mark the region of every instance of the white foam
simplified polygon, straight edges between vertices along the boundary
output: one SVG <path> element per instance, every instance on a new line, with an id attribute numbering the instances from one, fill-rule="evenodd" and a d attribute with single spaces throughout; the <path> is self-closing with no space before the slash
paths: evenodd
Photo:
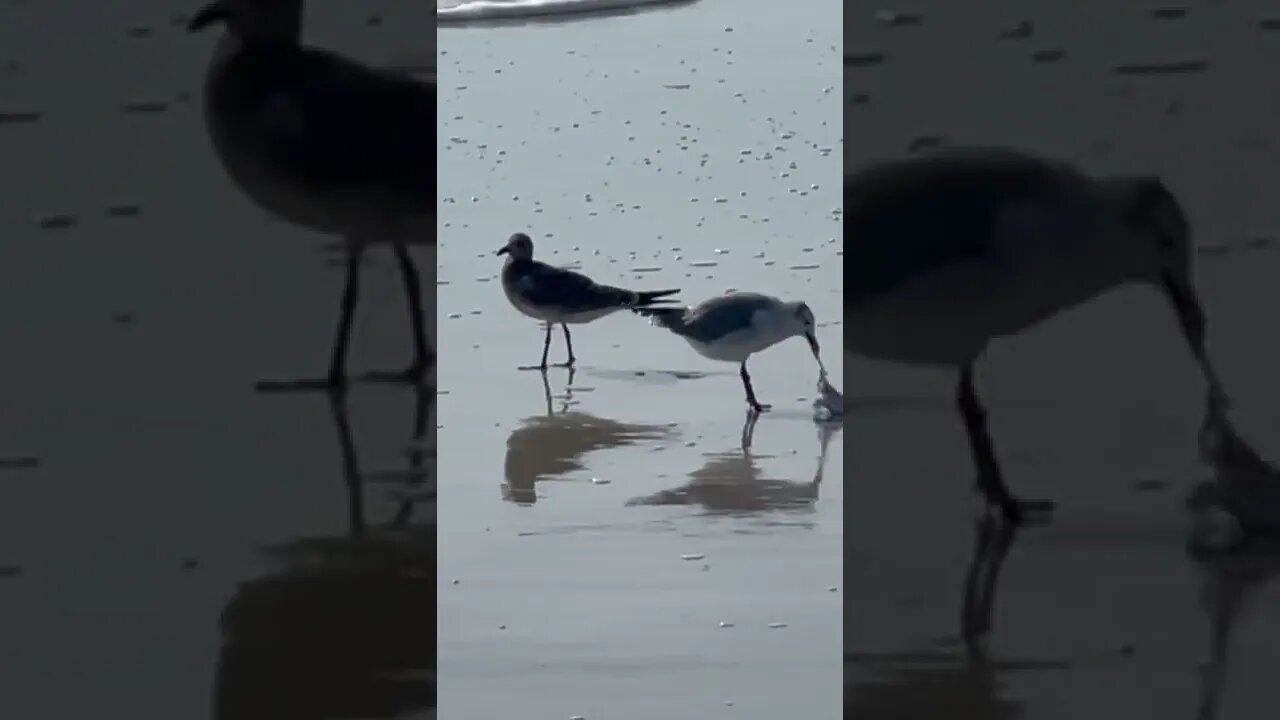
<path id="1" fill-rule="evenodd" d="M 467 22 L 603 12 L 621 12 L 651 6 L 687 2 L 691 0 L 437 0 L 436 18 L 438 23 Z"/>

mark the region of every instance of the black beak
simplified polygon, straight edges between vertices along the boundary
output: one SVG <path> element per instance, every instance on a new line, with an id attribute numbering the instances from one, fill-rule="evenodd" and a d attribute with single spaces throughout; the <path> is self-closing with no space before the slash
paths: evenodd
<path id="1" fill-rule="evenodd" d="M 1184 335 L 1197 359 L 1205 355 L 1204 337 L 1205 333 L 1205 322 L 1202 309 L 1193 289 L 1185 282 L 1177 278 L 1171 273 L 1165 272 L 1162 277 L 1162 286 L 1176 313 Z"/>
<path id="2" fill-rule="evenodd" d="M 1206 323 L 1203 311 L 1195 292 L 1188 282 L 1177 277 L 1168 271 L 1162 275 L 1162 286 L 1175 310 L 1184 336 L 1209 386 L 1211 405 L 1218 407 L 1227 407 L 1226 397 L 1206 351 Z"/>
<path id="3" fill-rule="evenodd" d="M 509 245 L 504 247 L 496 251 L 495 255 L 502 256 L 500 255 L 507 254 L 510 250 Z"/>
<path id="4" fill-rule="evenodd" d="M 215 23 L 226 21 L 228 14 L 225 8 L 219 2 L 214 2 L 200 10 L 189 22 L 187 29 L 190 32 L 198 32 Z"/>

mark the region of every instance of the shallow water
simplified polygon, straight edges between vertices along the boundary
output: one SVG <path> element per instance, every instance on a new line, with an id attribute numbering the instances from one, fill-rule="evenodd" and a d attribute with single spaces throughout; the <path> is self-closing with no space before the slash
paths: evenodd
<path id="1" fill-rule="evenodd" d="M 965 652 L 960 623 L 976 536 L 969 458 L 948 375 L 856 361 L 847 364 L 858 382 L 844 388 L 854 408 L 845 424 L 849 451 L 859 459 L 857 493 L 846 509 L 848 598 L 845 637 L 848 709 L 861 718 L 929 717 L 1022 718 L 1134 717 L 1247 719 L 1273 716 L 1272 670 L 1280 658 L 1274 558 L 1203 562 L 1185 553 L 1190 526 L 1182 501 L 1210 473 L 1197 459 L 1195 442 L 1205 392 L 1164 301 L 1148 288 L 1119 290 L 1016 340 L 998 343 L 977 371 L 995 440 L 1014 492 L 1060 501 L 1051 525 L 1027 530 L 1014 539 L 995 587 L 990 631 L 976 652 Z M 1233 421 L 1264 458 L 1280 459 L 1280 392 L 1274 379 L 1280 353 L 1258 338 L 1249 322 L 1272 304 L 1279 261 L 1272 247 L 1276 169 L 1268 131 L 1280 116 L 1280 104 L 1235 82 L 1271 65 L 1277 38 L 1259 25 L 1265 3 L 1192 4 L 1176 19 L 1100 1 L 1071 5 L 1002 3 L 979 9 L 926 1 L 913 4 L 920 20 L 910 25 L 885 24 L 868 12 L 846 14 L 846 45 L 864 58 L 846 69 L 847 165 L 904 153 L 925 138 L 957 143 L 1013 145 L 1075 160 L 1091 171 L 1158 171 L 1185 202 L 1200 245 L 1199 283 L 1209 320 L 1211 351 L 1234 402 Z M 918 406 L 858 412 L 859 397 L 868 393 L 921 396 Z M 1207 70 L 1144 76 L 1114 69 L 1133 64 L 1173 64 L 1206 59 Z"/>
<path id="2" fill-rule="evenodd" d="M 515 711 L 551 717 L 777 717 L 785 713 L 835 718 L 841 689 L 838 669 L 843 451 L 840 427 L 821 428 L 811 419 L 817 367 L 802 340 L 786 342 L 750 362 L 757 394 L 776 409 L 759 420 L 744 451 L 745 404 L 736 368 L 701 359 L 679 340 L 632 315 L 616 315 L 574 330 L 577 372 L 553 367 L 546 375 L 514 369 L 539 360 L 543 330 L 508 306 L 496 280 L 501 261 L 492 254 L 515 230 L 531 233 L 539 258 L 579 267 L 599 280 L 641 288 L 680 287 L 691 302 L 737 287 L 808 301 L 818 318 L 829 370 L 840 377 L 839 226 L 839 36 L 831 25 L 840 5 L 827 2 L 800 12 L 770 3 L 706 0 L 675 11 L 580 23 L 441 34 L 440 342 L 453 349 L 440 360 L 441 504 L 441 716 L 477 719 Z M 559 330 L 550 348 L 552 363 L 565 358 Z"/>

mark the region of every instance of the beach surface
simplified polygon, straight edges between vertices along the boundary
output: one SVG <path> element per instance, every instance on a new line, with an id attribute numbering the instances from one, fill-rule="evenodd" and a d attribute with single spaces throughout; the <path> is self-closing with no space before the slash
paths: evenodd
<path id="1" fill-rule="evenodd" d="M 1266 557 L 1205 562 L 1188 556 L 1185 497 L 1210 474 L 1197 457 L 1195 438 L 1204 410 L 1204 388 L 1165 300 L 1148 287 L 1118 290 L 1017 339 L 996 343 L 977 371 L 998 451 L 1013 492 L 1060 503 L 1052 523 L 1011 537 L 1003 562 L 999 535 L 975 526 L 979 507 L 950 374 L 849 360 L 847 447 L 858 468 L 846 508 L 846 710 L 865 720 L 927 717 L 1061 719 L 1089 717 L 1261 719 L 1274 716 L 1273 670 L 1280 658 L 1280 587 L 1271 582 L 1280 563 Z M 1095 1 L 1065 4 L 915 2 L 912 22 L 889 22 L 866 3 L 845 15 L 847 168 L 943 143 L 1012 146 L 1077 162 L 1087 171 L 1159 173 L 1184 202 L 1196 232 L 1199 287 L 1209 320 L 1210 352 L 1235 403 L 1231 418 L 1263 458 L 1280 458 L 1280 351 L 1254 324 L 1276 304 L 1277 224 L 1272 189 L 1280 178 L 1272 129 L 1280 118 L 1280 100 L 1257 87 L 1258 76 L 1280 59 L 1280 37 L 1262 2 L 1194 3 L 1163 7 Z M 965 643 L 964 629 L 983 629 L 982 606 L 990 628 L 980 642 Z M 911 401 L 862 407 L 866 395 L 895 397 Z M 992 563 L 1001 569 L 994 584 L 982 581 Z"/>
<path id="2" fill-rule="evenodd" d="M 440 716 L 468 720 L 511 715 L 626 719 L 839 717 L 843 456 L 841 427 L 815 424 L 811 407 L 818 370 L 803 339 L 789 340 L 751 360 L 755 391 L 775 408 L 749 429 L 737 367 L 700 358 L 681 340 L 626 312 L 572 329 L 577 370 L 518 371 L 540 359 L 544 331 L 509 305 L 500 289 L 498 248 L 517 230 L 531 234 L 538 259 L 577 268 L 600 281 L 640 289 L 680 288 L 682 301 L 696 302 L 732 289 L 760 291 L 811 304 L 831 376 L 841 378 L 840 121 L 839 3 L 787 8 L 775 3 L 704 0 L 670 9 L 569 23 L 440 30 L 440 316 L 440 425 Z M 549 360 L 565 360 L 563 335 L 555 329 Z"/>

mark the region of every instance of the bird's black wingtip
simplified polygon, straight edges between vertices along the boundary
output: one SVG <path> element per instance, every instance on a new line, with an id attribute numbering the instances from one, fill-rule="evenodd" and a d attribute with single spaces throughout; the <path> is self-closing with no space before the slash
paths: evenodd
<path id="1" fill-rule="evenodd" d="M 675 301 L 670 296 L 680 293 L 680 289 L 670 289 L 666 290 L 636 292 L 636 304 L 639 306 L 649 305 L 659 301 L 667 302 L 671 302 Z"/>

